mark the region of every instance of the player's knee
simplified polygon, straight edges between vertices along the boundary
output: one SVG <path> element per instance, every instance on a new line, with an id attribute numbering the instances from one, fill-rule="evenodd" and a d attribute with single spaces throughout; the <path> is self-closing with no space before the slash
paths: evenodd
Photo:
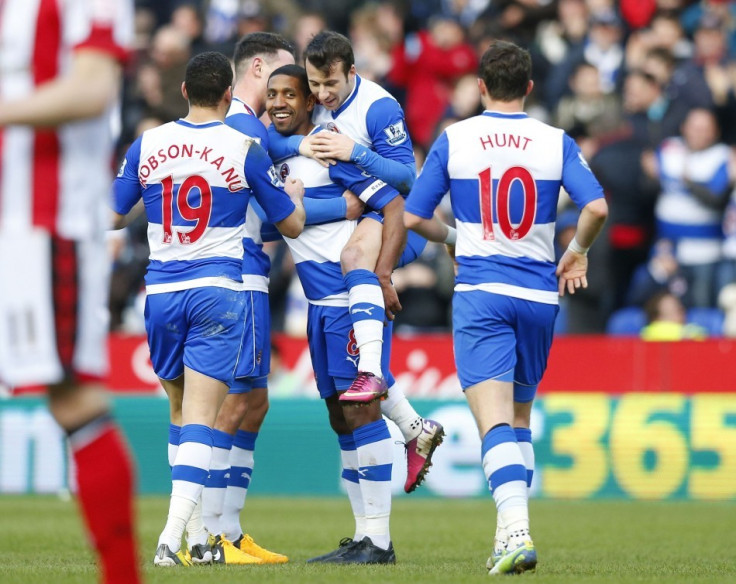
<path id="1" fill-rule="evenodd" d="M 340 258 L 342 270 L 344 274 L 355 269 L 358 269 L 362 267 L 362 261 L 365 256 L 360 241 L 356 242 L 349 242 L 342 250 Z"/>

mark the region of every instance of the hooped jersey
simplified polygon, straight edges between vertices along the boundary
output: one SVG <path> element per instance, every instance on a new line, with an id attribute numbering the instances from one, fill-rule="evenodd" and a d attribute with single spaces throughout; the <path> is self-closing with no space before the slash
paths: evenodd
<path id="1" fill-rule="evenodd" d="M 242 278 L 245 289 L 263 292 L 268 292 L 270 265 L 270 258 L 263 250 L 263 242 L 260 234 L 262 222 L 251 205 L 249 205 L 246 214 L 245 232 L 243 239 L 244 254 L 242 269 Z M 252 108 L 238 98 L 234 98 L 227 114 L 225 123 L 231 127 L 259 142 L 264 149 L 268 152 L 268 132 Z"/>
<path id="2" fill-rule="evenodd" d="M 144 132 L 130 148 L 114 184 L 114 211 L 126 215 L 142 196 L 149 224 L 148 233 L 150 260 L 146 279 L 147 293 L 152 294 L 212 285 L 242 290 L 241 278 L 245 214 L 251 194 L 255 195 L 270 220 L 275 223 L 284 219 L 292 213 L 294 205 L 281 188 L 281 183 L 266 152 L 252 139 L 218 121 L 200 124 L 179 120 Z"/>
<path id="3" fill-rule="evenodd" d="M 558 304 L 554 246 L 556 211 L 560 187 L 564 187 L 579 208 L 604 195 L 602 189 L 574 141 L 561 130 L 530 118 L 525 113 L 507 114 L 489 111 L 449 126 L 432 147 L 425 164 L 406 202 L 406 211 L 428 219 L 448 189 L 457 227 L 456 259 L 458 264 L 455 291 L 481 290 L 549 304 Z"/>
<path id="4" fill-rule="evenodd" d="M 676 243 L 676 255 L 679 261 L 686 265 L 717 261 L 720 257 L 722 238 L 722 212 L 702 204 L 690 191 L 684 179 L 706 186 L 714 193 L 723 193 L 724 201 L 728 194 L 730 149 L 724 144 L 716 144 L 699 151 L 691 151 L 682 138 L 671 138 L 664 141 L 657 152 L 662 190 L 657 200 L 655 211 L 658 237 L 670 239 Z"/>
<path id="5" fill-rule="evenodd" d="M 394 97 L 378 84 L 356 75 L 354 89 L 342 105 L 336 111 L 331 111 L 319 105 L 315 107 L 312 118 L 314 124 L 331 131 L 345 134 L 356 142 L 373 150 L 382 156 L 406 164 L 414 164 L 414 158 L 412 144 L 406 128 L 403 111 Z"/>

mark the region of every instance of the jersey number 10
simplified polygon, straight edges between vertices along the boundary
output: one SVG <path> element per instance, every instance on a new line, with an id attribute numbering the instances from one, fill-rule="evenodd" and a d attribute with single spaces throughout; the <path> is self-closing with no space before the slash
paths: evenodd
<path id="1" fill-rule="evenodd" d="M 176 198 L 176 205 L 183 220 L 196 222 L 193 228 L 187 232 L 177 231 L 176 234 L 179 242 L 186 245 L 194 243 L 200 239 L 205 231 L 210 219 L 212 208 L 212 192 L 209 184 L 203 177 L 195 175 L 186 178 L 180 186 Z M 171 244 L 173 240 L 173 210 L 174 198 L 173 193 L 174 187 L 173 176 L 167 176 L 162 181 L 162 223 L 165 244 Z M 190 193 L 197 188 L 200 194 L 200 205 L 196 207 L 191 206 L 188 199 Z"/>
<path id="2" fill-rule="evenodd" d="M 519 240 L 528 234 L 534 222 L 537 208 L 537 191 L 536 184 L 530 172 L 525 168 L 516 166 L 508 169 L 502 174 L 496 186 L 495 207 L 495 215 L 501 231 L 509 240 Z M 480 190 L 480 211 L 483 230 L 483 240 L 495 241 L 493 218 L 494 214 L 493 204 L 492 181 L 491 168 L 490 167 L 478 173 Z M 524 200 L 522 216 L 518 225 L 512 226 L 510 214 L 510 193 L 512 185 L 516 180 L 520 181 Z"/>

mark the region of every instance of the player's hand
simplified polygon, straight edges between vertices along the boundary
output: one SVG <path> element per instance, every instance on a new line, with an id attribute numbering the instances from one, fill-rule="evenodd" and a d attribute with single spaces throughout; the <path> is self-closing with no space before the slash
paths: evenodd
<path id="1" fill-rule="evenodd" d="M 314 135 L 311 145 L 316 157 L 323 160 L 329 160 L 331 164 L 335 164 L 337 160 L 348 162 L 350 161 L 355 143 L 352 139 L 345 135 L 333 132 L 320 132 Z"/>
<path id="2" fill-rule="evenodd" d="M 315 135 L 308 135 L 303 138 L 300 144 L 299 149 L 299 154 L 313 159 L 317 161 L 320 164 L 325 167 L 329 167 L 329 162 L 318 158 L 312 147 L 312 142 L 314 139 Z"/>
<path id="3" fill-rule="evenodd" d="M 350 220 L 354 220 L 359 218 L 363 214 L 365 205 L 356 195 L 349 190 L 346 190 L 342 195 L 346 200 L 347 205 L 345 219 Z"/>
<path id="4" fill-rule="evenodd" d="M 561 258 L 556 270 L 556 274 L 559 278 L 558 285 L 559 296 L 564 296 L 566 290 L 573 295 L 578 288 L 587 288 L 588 284 L 586 275 L 588 266 L 588 260 L 587 256 L 572 251 L 568 249 Z"/>
<path id="5" fill-rule="evenodd" d="M 292 198 L 302 200 L 304 195 L 305 191 L 304 185 L 301 179 L 288 177 L 286 181 L 284 187 L 285 192 Z"/>
<path id="6" fill-rule="evenodd" d="M 403 309 L 399 301 L 397 293 L 389 278 L 388 281 L 382 278 L 379 278 L 384 299 L 386 316 L 389 321 L 393 321 L 395 319 L 395 315 Z"/>

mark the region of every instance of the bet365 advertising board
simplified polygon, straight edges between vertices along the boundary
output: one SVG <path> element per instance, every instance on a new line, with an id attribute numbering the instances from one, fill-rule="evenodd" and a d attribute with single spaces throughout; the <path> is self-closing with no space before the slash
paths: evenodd
<path id="1" fill-rule="evenodd" d="M 546 498 L 735 499 L 736 492 L 736 342 L 722 340 L 699 343 L 645 344 L 637 339 L 557 338 L 533 413 L 532 426 L 536 457 L 533 495 Z M 340 454 L 336 439 L 328 427 L 325 406 L 317 399 L 305 341 L 280 337 L 278 370 L 273 377 L 271 408 L 256 445 L 256 458 L 251 493 L 269 495 L 340 495 Z M 480 464 L 480 439 L 454 375 L 451 341 L 446 335 L 395 340 L 392 365 L 394 375 L 420 414 L 442 422 L 446 432 L 445 442 L 436 452 L 430 474 L 414 496 L 457 497 L 489 496 Z M 166 494 L 170 489 L 167 459 L 168 407 L 146 361 L 145 338 L 111 338 L 113 406 L 138 463 L 139 492 Z M 51 419 L 41 396 L 31 393 L 0 400 L 0 493 L 56 493 L 75 489 L 64 437 Z M 395 443 L 394 491 L 401 496 L 406 467 L 401 433 L 390 424 Z"/>

